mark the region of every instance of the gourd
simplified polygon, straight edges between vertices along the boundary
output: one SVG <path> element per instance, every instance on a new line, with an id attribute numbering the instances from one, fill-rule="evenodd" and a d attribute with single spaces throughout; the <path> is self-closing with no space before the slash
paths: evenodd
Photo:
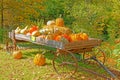
<path id="1" fill-rule="evenodd" d="M 53 25 L 55 25 L 55 21 L 51 20 L 52 21 L 48 21 L 47 24 L 48 26 Z"/>
<path id="2" fill-rule="evenodd" d="M 37 26 L 32 26 L 29 30 L 30 34 L 32 34 L 32 32 L 33 32 L 39 29 L 38 28 Z"/>
<path id="3" fill-rule="evenodd" d="M 12 54 L 15 59 L 19 59 L 22 58 L 22 52 L 20 51 L 14 51 L 13 54 Z"/>
<path id="4" fill-rule="evenodd" d="M 46 60 L 43 54 L 36 54 L 33 61 L 35 65 L 41 66 L 45 65 Z"/>
<path id="5" fill-rule="evenodd" d="M 41 30 L 40 28 L 40 33 L 43 34 L 47 34 L 45 35 L 52 34 L 59 34 L 57 35 L 64 34 L 70 34 L 71 32 L 71 30 L 69 28 L 65 27 L 59 27 L 55 25 L 53 26 L 44 26 Z"/>
<path id="6" fill-rule="evenodd" d="M 28 32 L 27 28 L 29 27 L 27 26 L 19 32 L 22 34 L 26 34 Z"/>
<path id="7" fill-rule="evenodd" d="M 72 43 L 74 41 L 75 41 L 88 40 L 89 36 L 85 33 L 78 33 L 76 34 L 72 34 L 70 35 Z"/>
<path id="8" fill-rule="evenodd" d="M 21 30 L 18 26 L 15 30 L 15 34 L 19 34 Z"/>
<path id="9" fill-rule="evenodd" d="M 64 26 L 64 22 L 63 18 L 57 18 L 56 21 L 56 26 L 64 27 L 62 26 Z"/>
<path id="10" fill-rule="evenodd" d="M 82 39 L 83 40 L 88 40 L 89 37 L 88 36 L 86 33 L 81 33 L 83 34 L 79 34 L 79 35 Z"/>
<path id="11" fill-rule="evenodd" d="M 54 40 L 62 42 L 65 44 L 71 42 L 71 40 L 70 36 L 66 34 L 62 34 L 62 35 L 55 36 Z"/>
<path id="12" fill-rule="evenodd" d="M 40 32 L 36 30 L 37 31 L 33 31 L 31 35 L 36 37 L 40 35 Z"/>
<path id="13" fill-rule="evenodd" d="M 47 35 L 46 35 L 45 39 L 52 40 L 53 40 L 56 35 L 54 34 L 49 34 Z"/>

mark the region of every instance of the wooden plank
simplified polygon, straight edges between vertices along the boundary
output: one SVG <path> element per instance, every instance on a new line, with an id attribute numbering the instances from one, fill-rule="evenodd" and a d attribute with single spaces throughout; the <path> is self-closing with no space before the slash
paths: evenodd
<path id="1" fill-rule="evenodd" d="M 15 37 L 16 40 L 19 40 L 30 41 L 30 36 L 25 35 L 21 34 L 16 34 Z"/>
<path id="2" fill-rule="evenodd" d="M 45 39 L 37 37 L 36 36 L 36 41 L 37 43 L 41 43 L 41 44 L 45 45 L 56 48 L 63 49 L 64 45 L 62 42 L 57 42 L 59 41 Z"/>
<path id="3" fill-rule="evenodd" d="M 64 45 L 67 46 L 76 46 L 74 45 L 78 46 L 76 45 L 82 45 L 83 46 L 88 44 L 93 45 L 94 44 L 98 45 L 101 44 L 101 40 L 97 39 L 91 39 L 93 40 L 89 39 L 91 40 L 80 41 L 72 42 L 71 43 Z"/>
<path id="4" fill-rule="evenodd" d="M 92 50 L 92 48 L 86 48 L 84 49 L 73 49 L 69 50 L 71 49 L 67 50 L 73 53 L 78 53 L 91 52 Z"/>
<path id="5" fill-rule="evenodd" d="M 81 49 L 86 48 L 98 46 L 101 44 L 101 41 L 97 39 L 92 39 L 85 41 L 73 42 L 65 45 L 64 48 L 67 49 L 73 49 L 77 48 Z"/>

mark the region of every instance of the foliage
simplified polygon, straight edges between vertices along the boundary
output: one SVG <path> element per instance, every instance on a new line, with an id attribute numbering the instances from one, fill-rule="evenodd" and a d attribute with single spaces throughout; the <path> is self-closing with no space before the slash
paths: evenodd
<path id="1" fill-rule="evenodd" d="M 111 43 L 107 41 L 108 42 L 103 42 L 101 46 L 101 47 L 105 53 L 106 59 L 106 63 L 104 63 L 110 67 L 113 67 L 117 69 L 120 69 L 120 58 L 119 60 L 120 56 L 120 43 L 115 44 L 111 44 Z"/>
<path id="2" fill-rule="evenodd" d="M 116 44 L 114 50 L 112 52 L 114 56 L 113 56 L 115 59 L 117 63 L 116 66 L 118 69 L 120 66 L 120 43 L 118 44 Z"/>
<path id="3" fill-rule="evenodd" d="M 74 17 L 71 15 L 70 14 L 71 7 L 74 1 L 72 0 L 47 0 L 45 1 L 41 4 L 45 6 L 44 12 L 43 10 L 39 13 L 41 13 L 41 17 L 45 20 L 45 24 L 48 20 L 53 20 L 59 17 L 62 17 L 63 18 L 66 25 L 68 25 L 69 28 L 70 26 L 74 20 Z"/>
<path id="4" fill-rule="evenodd" d="M 40 15 L 39 10 L 44 8 L 43 7 L 42 5 L 41 7 L 41 4 L 42 0 L 3 0 L 3 9 L 4 17 L 3 15 L 4 19 L 4 26 L 8 26 L 6 27 L 11 26 L 16 26 L 24 24 L 29 24 L 32 22 L 30 21 L 37 20 L 39 19 L 39 13 Z"/>
<path id="5" fill-rule="evenodd" d="M 95 37 L 100 38 L 104 40 L 107 40 L 114 41 L 115 38 L 119 37 L 120 28 L 119 21 L 119 16 L 118 14 L 120 13 L 119 6 L 120 4 L 119 3 L 120 1 L 116 0 L 98 1 L 90 0 L 92 1 L 86 1 L 82 0 L 80 1 L 76 1 L 73 6 L 71 10 L 70 15 L 74 16 L 75 20 L 76 19 L 73 24 L 72 27 L 75 32 L 80 32 L 80 31 L 89 33 L 91 37 Z"/>
<path id="6" fill-rule="evenodd" d="M 6 41 L 8 38 L 8 34 L 7 34 L 9 30 L 0 28 L 0 43 L 6 43 Z"/>

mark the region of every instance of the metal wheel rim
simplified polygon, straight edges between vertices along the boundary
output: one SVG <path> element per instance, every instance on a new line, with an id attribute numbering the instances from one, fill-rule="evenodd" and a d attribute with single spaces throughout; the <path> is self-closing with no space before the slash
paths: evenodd
<path id="1" fill-rule="evenodd" d="M 71 74 L 67 75 L 69 77 L 73 75 L 77 72 L 78 67 L 78 63 L 77 60 L 73 54 L 74 53 L 69 52 L 71 51 L 61 50 L 66 52 L 71 56 L 72 56 L 73 59 L 75 63 L 75 64 L 74 68 L 75 66 L 74 70 Z M 58 56 L 57 57 L 58 52 L 56 52 L 55 57 L 53 59 L 53 67 L 56 73 L 60 76 L 62 76 L 62 73 L 61 75 L 62 72 L 59 72 L 56 66 L 56 63 L 55 62 Z M 63 55 L 65 54 L 61 54 L 59 55 Z"/>

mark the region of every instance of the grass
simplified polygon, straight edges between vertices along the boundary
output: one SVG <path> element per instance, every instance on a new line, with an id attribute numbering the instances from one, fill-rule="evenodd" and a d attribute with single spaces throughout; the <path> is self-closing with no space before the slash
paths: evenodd
<path id="1" fill-rule="evenodd" d="M 33 62 L 33 57 L 35 56 L 28 57 L 30 56 L 24 55 L 27 57 L 23 57 L 23 58 L 19 60 L 13 59 L 13 57 L 8 54 L 6 54 L 3 52 L 2 54 L 1 52 L 0 61 L 1 64 L 0 69 L 0 73 L 3 75 L 0 75 L 0 80 L 12 80 L 10 79 L 15 80 L 13 79 L 18 80 L 37 80 L 39 79 L 44 80 L 44 77 L 47 75 L 51 74 L 51 71 L 53 75 L 53 69 L 51 69 L 52 67 L 51 62 L 48 58 L 47 61 L 47 62 L 45 66 L 35 66 Z M 30 54 L 29 52 L 28 54 Z"/>
<path id="2" fill-rule="evenodd" d="M 52 60 L 54 56 L 49 50 L 40 49 L 36 48 L 32 48 L 34 49 L 22 50 L 23 55 L 22 59 L 13 59 L 13 57 L 9 54 L 4 51 L 0 51 L 0 75 L 1 73 L 0 78 L 0 80 L 92 80 L 90 79 L 95 80 L 104 80 L 104 79 L 88 72 L 84 71 L 79 67 L 79 68 L 76 74 L 72 78 L 68 79 L 61 77 L 60 79 L 59 77 L 56 73 L 53 68 L 52 61 Z M 45 54 L 44 54 L 46 58 L 46 65 L 42 66 L 38 66 L 34 65 L 33 60 L 34 56 L 38 53 L 42 53 L 42 51 L 45 51 Z M 100 72 L 101 74 L 106 73 L 104 70 L 99 67 L 94 66 L 96 65 L 92 65 L 81 63 L 79 63 L 79 65 L 85 68 L 92 69 L 92 70 Z"/>

